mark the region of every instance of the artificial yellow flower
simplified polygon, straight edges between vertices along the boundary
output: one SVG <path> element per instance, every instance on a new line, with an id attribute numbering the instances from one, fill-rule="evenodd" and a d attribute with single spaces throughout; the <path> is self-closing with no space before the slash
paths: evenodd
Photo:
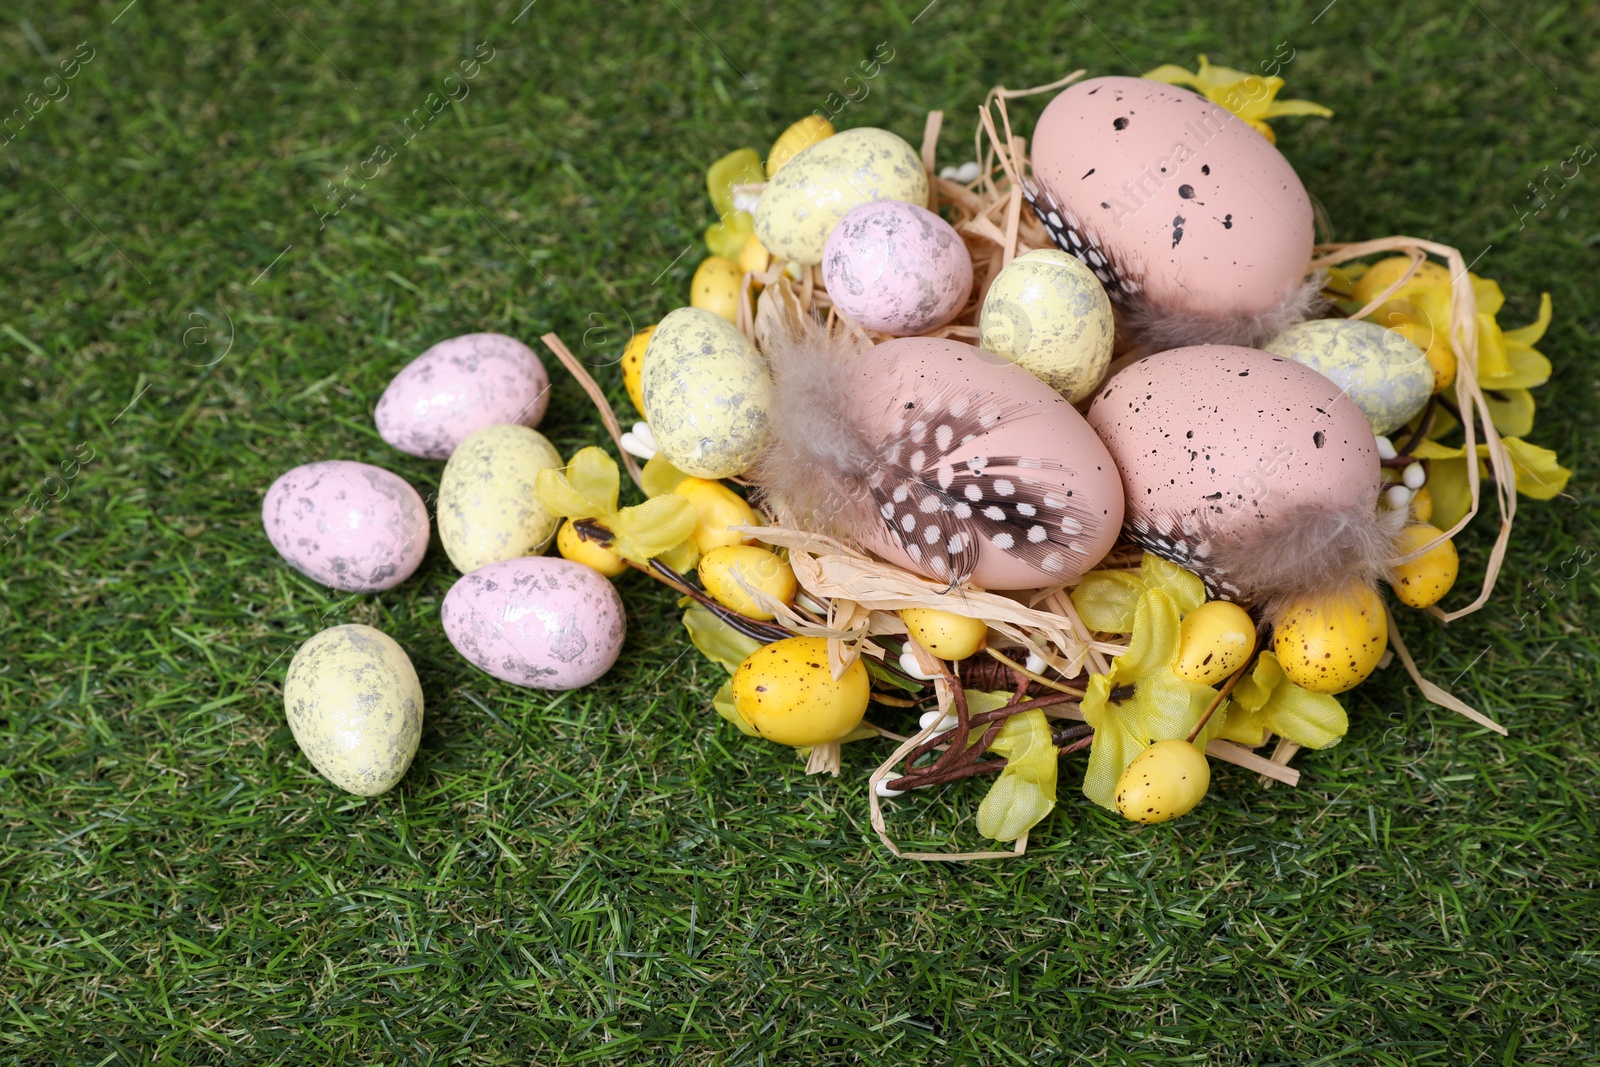
<path id="1" fill-rule="evenodd" d="M 1253 748 L 1263 744 L 1269 735 L 1278 734 L 1307 748 L 1322 749 L 1338 743 L 1348 731 L 1348 719 L 1341 704 L 1331 695 L 1311 692 L 1289 680 L 1284 674 L 1275 653 L 1263 650 L 1250 676 L 1242 677 L 1232 692 L 1226 722 L 1220 736 Z"/>
<path id="2" fill-rule="evenodd" d="M 1133 633 L 1136 610 L 1141 596 L 1147 589 L 1157 589 L 1167 594 L 1177 606 L 1181 617 L 1201 605 L 1206 599 L 1204 584 L 1199 577 L 1176 564 L 1145 551 L 1139 570 L 1098 570 L 1087 573 L 1069 594 L 1075 609 L 1088 628 L 1095 632 L 1120 634 Z"/>
<path id="3" fill-rule="evenodd" d="M 1226 67 L 1209 65 L 1207 55 L 1198 55 L 1199 71 L 1192 72 L 1173 64 L 1166 64 L 1144 74 L 1145 78 L 1170 84 L 1187 85 L 1237 115 L 1274 144 L 1276 135 L 1265 120 L 1275 117 L 1305 115 L 1330 117 L 1333 113 L 1330 109 L 1306 100 L 1275 100 L 1276 96 L 1285 83 L 1281 77 L 1266 77 Z"/>
<path id="4" fill-rule="evenodd" d="M 644 566 L 657 557 L 679 572 L 692 566 L 696 555 L 692 536 L 699 519 L 696 510 L 687 499 L 672 493 L 657 496 L 640 505 L 618 509 L 620 478 L 616 462 L 601 449 L 592 445 L 577 452 L 566 468 L 540 471 L 535 481 L 535 493 L 550 512 L 571 519 L 591 519 L 614 535 L 611 548 L 625 559 Z"/>
<path id="5" fill-rule="evenodd" d="M 1211 687 L 1179 677 L 1173 669 L 1179 649 L 1181 611 L 1173 598 L 1159 588 L 1146 588 L 1138 598 L 1128 651 L 1115 658 L 1107 675 L 1091 675 L 1081 706 L 1086 722 L 1095 729 L 1083 786 L 1084 794 L 1100 806 L 1114 809 L 1115 787 L 1129 761 L 1155 741 L 1187 738 L 1218 692 Z M 1195 743 L 1202 745 L 1223 730 L 1225 704 L 1211 716 Z"/>
<path id="6" fill-rule="evenodd" d="M 1471 500 L 1464 446 L 1444 446 L 1433 440 L 1425 440 L 1412 449 L 1412 454 L 1429 462 L 1428 486 L 1433 505 L 1430 523 L 1443 529 L 1449 529 L 1467 513 Z M 1556 453 L 1516 437 L 1501 439 L 1510 459 L 1517 492 L 1534 499 L 1548 500 L 1563 492 L 1573 472 L 1559 464 Z M 1490 473 L 1486 459 L 1489 454 L 1489 445 L 1480 443 L 1476 447 L 1479 476 L 1486 481 Z"/>
<path id="7" fill-rule="evenodd" d="M 999 841 L 1014 840 L 1048 815 L 1056 804 L 1059 757 L 1048 721 L 1041 710 L 1035 709 L 1009 716 L 988 750 L 1007 759 L 1006 765 L 980 805 L 977 822 L 980 834 Z M 1000 694 L 1003 701 L 1010 697 Z"/>

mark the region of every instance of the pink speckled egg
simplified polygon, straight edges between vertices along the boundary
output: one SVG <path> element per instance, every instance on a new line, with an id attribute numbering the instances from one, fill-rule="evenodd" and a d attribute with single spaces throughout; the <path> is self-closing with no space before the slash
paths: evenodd
<path id="1" fill-rule="evenodd" d="M 1218 539 L 1269 544 L 1276 533 L 1308 512 L 1371 514 L 1380 481 L 1380 464 L 1372 429 L 1362 411 L 1331 380 L 1293 360 L 1250 348 L 1204 345 L 1171 350 L 1133 362 L 1111 376 L 1092 405 L 1087 418 L 1117 463 L 1126 493 L 1128 534 L 1153 552 L 1197 571 L 1220 593 L 1235 595 L 1237 575 L 1211 573 L 1206 561 Z"/>
<path id="2" fill-rule="evenodd" d="M 945 324 L 961 310 L 970 295 L 974 275 L 968 250 L 956 231 L 939 216 L 919 205 L 887 200 L 861 204 L 847 213 L 829 235 L 824 249 L 823 278 L 830 297 L 841 313 L 869 329 L 898 336 L 919 334 Z"/>
<path id="3" fill-rule="evenodd" d="M 424 458 L 446 460 L 462 440 L 484 427 L 505 423 L 537 427 L 548 404 L 549 378 L 537 355 L 522 342 L 498 333 L 473 333 L 444 340 L 426 350 L 398 373 L 380 397 L 374 418 L 382 438 L 398 450 Z"/>
<path id="4" fill-rule="evenodd" d="M 949 339 L 910 337 L 886 341 L 864 353 L 860 368 L 860 409 L 878 412 L 885 444 L 872 466 L 882 473 L 873 489 L 880 521 L 859 539 L 886 559 L 940 581 L 969 572 L 972 583 L 988 589 L 1031 589 L 1067 581 L 1094 567 L 1113 546 L 1123 519 L 1123 491 L 1110 453 L 1069 401 L 1024 369 L 984 350 Z"/>
<path id="5" fill-rule="evenodd" d="M 1061 92 L 1042 113 L 1031 146 L 1036 209 L 1059 245 L 1093 268 L 1115 301 L 1140 294 L 1166 311 L 1250 316 L 1270 310 L 1299 288 L 1311 261 L 1314 233 L 1311 201 L 1290 164 L 1271 143 L 1226 108 L 1186 89 L 1136 77 L 1100 77 L 1077 83 Z"/>
<path id="6" fill-rule="evenodd" d="M 262 506 L 263 521 L 269 541 L 287 562 L 314 580 L 340 591 L 373 592 L 388 589 L 406 580 L 422 562 L 429 540 L 428 511 L 416 490 L 396 474 L 366 463 L 339 460 L 305 464 L 284 473 L 270 486 Z"/>
<path id="7" fill-rule="evenodd" d="M 446 595 L 441 606 L 442 625 L 450 642 L 469 662 L 497 678 L 525 687 L 555 690 L 578 688 L 599 679 L 616 661 L 626 635 L 623 604 L 612 583 L 592 568 L 560 558 L 536 556 L 491 563 L 459 578 Z"/>

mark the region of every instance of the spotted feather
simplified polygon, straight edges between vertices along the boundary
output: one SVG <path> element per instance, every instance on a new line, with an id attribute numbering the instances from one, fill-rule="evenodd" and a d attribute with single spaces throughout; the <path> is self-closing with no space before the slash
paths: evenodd
<path id="1" fill-rule="evenodd" d="M 1114 301 L 1123 302 L 1139 291 L 1138 281 L 1131 272 L 1117 262 L 1090 228 L 1084 225 L 1074 213 L 1066 209 L 1049 190 L 1026 177 L 1023 182 L 1023 195 L 1053 240 L 1060 249 L 1074 256 L 1091 269 Z"/>

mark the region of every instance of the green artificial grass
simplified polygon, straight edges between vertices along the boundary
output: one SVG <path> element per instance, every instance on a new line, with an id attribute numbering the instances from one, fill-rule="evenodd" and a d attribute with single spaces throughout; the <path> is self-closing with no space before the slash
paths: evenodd
<path id="1" fill-rule="evenodd" d="M 1598 170 L 1546 181 L 1582 145 L 1600 144 L 1600 15 L 1583 3 L 1117 3 L 476 3 L 19 3 L 0 18 L 0 114 L 54 93 L 0 148 L 0 503 L 11 516 L 35 494 L 55 495 L 0 554 L 0 1061 L 11 1064 L 1295 1064 L 1573 1064 L 1600 1060 L 1597 840 L 1596 434 Z M 1021 860 L 949 866 L 893 860 L 871 833 L 863 784 L 883 745 L 849 745 L 841 779 L 806 778 L 791 751 L 744 739 L 708 707 L 721 673 L 689 649 L 668 593 L 637 575 L 621 581 L 632 629 L 618 668 L 585 690 L 551 695 L 501 684 L 464 663 L 442 635 L 437 608 L 454 575 L 436 542 L 418 575 L 384 595 L 338 597 L 288 568 L 262 535 L 260 497 L 289 466 L 331 457 L 376 462 L 432 493 L 442 467 L 386 448 L 370 414 L 392 373 L 435 340 L 474 330 L 561 335 L 625 407 L 616 360 L 629 331 L 684 303 L 707 222 L 703 167 L 828 102 L 883 41 L 895 55 L 835 122 L 888 127 L 918 142 L 927 109 L 947 111 L 942 161 L 969 159 L 975 111 L 991 84 L 1040 85 L 1078 66 L 1123 75 L 1196 56 L 1248 68 L 1293 51 L 1284 94 L 1330 105 L 1336 118 L 1279 121 L 1279 141 L 1345 240 L 1403 232 L 1455 245 L 1507 290 L 1506 326 L 1532 321 L 1541 290 L 1554 295 L 1556 321 L 1541 347 L 1556 363 L 1533 436 L 1577 471 L 1567 496 L 1521 506 L 1511 555 L 1490 607 L 1447 628 L 1407 612 L 1402 629 L 1427 674 L 1511 727 L 1501 738 L 1424 702 L 1394 667 L 1347 697 L 1352 731 L 1336 749 L 1300 755 L 1301 788 L 1260 790 L 1253 775 L 1218 764 L 1209 801 L 1178 823 L 1139 829 L 1081 798 L 1077 764 L 1063 765 L 1061 801 Z M 379 626 L 409 650 L 428 702 L 421 750 L 401 786 L 376 800 L 340 794 L 316 775 L 286 729 L 280 687 L 293 649 L 321 628 L 351 621 Z M 981 847 L 972 822 L 984 782 L 895 802 L 890 823 L 906 846 Z M 604 437 L 583 395 L 551 359 L 555 393 L 543 430 L 567 453 Z M 1461 540 L 1467 583 L 1482 573 L 1493 531 L 1487 519 Z M 1043 99 L 1012 109 L 1027 132 Z"/>

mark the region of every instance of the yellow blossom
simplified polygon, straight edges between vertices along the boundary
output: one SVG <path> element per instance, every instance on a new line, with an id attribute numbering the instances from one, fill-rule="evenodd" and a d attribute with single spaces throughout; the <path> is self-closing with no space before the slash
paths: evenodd
<path id="1" fill-rule="evenodd" d="M 628 561 L 643 565 L 658 557 L 680 571 L 693 565 L 693 533 L 699 518 L 691 502 L 673 493 L 657 496 L 638 506 L 618 508 L 620 478 L 616 462 L 600 448 L 589 446 L 576 453 L 566 468 L 540 471 L 535 483 L 535 492 L 549 511 L 571 519 L 591 519 L 614 535 L 611 548 Z"/>
<path id="2" fill-rule="evenodd" d="M 1305 100 L 1275 100 L 1276 96 L 1285 83 L 1281 77 L 1265 77 L 1231 68 L 1211 65 L 1206 55 L 1199 55 L 1199 71 L 1193 72 L 1172 64 L 1166 64 L 1144 74 L 1145 78 L 1171 84 L 1188 86 L 1237 115 L 1271 142 L 1275 143 L 1275 135 L 1266 120 L 1274 117 L 1305 115 L 1328 117 L 1334 113 L 1324 106 Z"/>
<path id="3" fill-rule="evenodd" d="M 1341 704 L 1331 695 L 1311 692 L 1289 680 L 1284 674 L 1275 654 L 1270 651 L 1262 651 L 1250 675 L 1241 679 L 1232 692 L 1228 716 L 1220 737 L 1253 747 L 1263 744 L 1269 734 L 1277 734 L 1308 748 L 1319 749 L 1338 743 L 1348 730 L 1348 719 Z"/>
<path id="4" fill-rule="evenodd" d="M 1429 461 L 1428 486 L 1433 503 L 1432 524 L 1446 530 L 1460 520 L 1470 506 L 1470 491 L 1464 446 L 1444 446 L 1433 440 L 1425 440 L 1412 449 L 1412 454 Z M 1564 490 L 1572 474 L 1571 470 L 1560 465 L 1556 453 L 1516 437 L 1506 437 L 1502 441 L 1509 457 L 1518 492 L 1534 499 L 1549 500 Z M 1480 442 L 1476 448 L 1480 479 L 1488 480 L 1490 471 L 1486 461 L 1490 446 Z"/>
<path id="5" fill-rule="evenodd" d="M 1095 730 L 1083 787 L 1084 794 L 1102 807 L 1113 808 L 1116 784 L 1127 764 L 1154 741 L 1186 738 L 1217 694 L 1214 688 L 1182 678 L 1173 669 L 1178 656 L 1181 612 L 1173 598 L 1159 588 L 1146 588 L 1138 597 L 1128 650 L 1114 660 L 1108 673 L 1091 675 L 1081 706 L 1085 719 Z M 1218 707 L 1194 743 L 1201 746 L 1223 729 L 1225 707 Z"/>

